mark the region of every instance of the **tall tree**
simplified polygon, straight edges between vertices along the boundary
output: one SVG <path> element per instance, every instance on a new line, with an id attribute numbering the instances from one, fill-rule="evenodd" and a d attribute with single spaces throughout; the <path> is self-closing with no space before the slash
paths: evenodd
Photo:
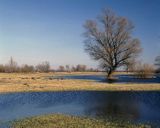
<path id="1" fill-rule="evenodd" d="M 98 20 L 100 24 L 97 23 L 97 21 L 91 20 L 87 20 L 84 26 L 86 30 L 85 35 L 86 39 L 84 43 L 85 43 L 85 50 L 94 60 L 98 60 L 99 61 L 102 68 L 106 70 L 107 74 L 107 77 L 110 78 L 112 73 L 119 67 L 128 65 L 130 60 L 134 60 L 140 52 L 141 51 L 140 42 L 137 38 L 133 38 L 132 35 L 133 26 L 131 22 L 126 18 L 124 17 L 118 16 L 110 10 L 105 10 L 102 14 L 98 19 Z"/>
<path id="2" fill-rule="evenodd" d="M 10 58 L 10 59 L 8 63 L 5 67 L 6 67 L 6 72 L 11 72 L 9 73 L 16 72 L 17 72 L 18 69 L 18 65 L 16 61 L 11 57 Z"/>

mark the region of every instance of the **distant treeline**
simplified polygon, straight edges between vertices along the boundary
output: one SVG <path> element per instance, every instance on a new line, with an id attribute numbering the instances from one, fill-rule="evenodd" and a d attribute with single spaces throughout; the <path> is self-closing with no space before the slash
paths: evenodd
<path id="1" fill-rule="evenodd" d="M 17 62 L 11 57 L 8 63 L 3 65 L 4 64 L 0 64 L 0 72 L 6 73 L 23 72 L 21 73 L 37 72 L 58 72 L 56 71 L 61 72 L 81 72 L 90 71 L 95 72 L 93 71 L 98 71 L 98 69 L 89 68 L 85 65 L 81 64 L 75 65 L 77 66 L 72 66 L 68 65 L 62 66 L 62 65 L 57 68 L 59 69 L 51 69 L 50 63 L 47 61 L 41 62 L 43 63 L 38 64 L 35 66 L 26 64 L 19 66 Z"/>
<path id="2" fill-rule="evenodd" d="M 87 71 L 96 72 L 100 71 L 98 69 L 90 68 L 89 68 L 85 65 L 81 64 L 77 64 L 79 65 L 73 66 L 68 65 L 62 66 L 63 65 L 59 66 L 60 67 L 56 70 L 54 71 L 64 72 L 62 71 L 71 72 L 83 72 Z"/>

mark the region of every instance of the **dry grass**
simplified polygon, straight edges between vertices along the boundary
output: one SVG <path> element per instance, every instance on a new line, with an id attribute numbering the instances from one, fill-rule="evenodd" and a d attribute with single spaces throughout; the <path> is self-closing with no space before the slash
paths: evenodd
<path id="1" fill-rule="evenodd" d="M 133 124 L 129 122 L 125 121 L 126 122 L 117 120 L 116 121 L 110 120 L 107 121 L 107 120 L 98 119 L 94 118 L 80 117 L 65 115 L 55 114 L 51 114 L 49 115 L 45 115 L 28 118 L 27 118 L 13 122 L 11 128 L 151 128 L 151 126 L 143 124 Z"/>
<path id="2" fill-rule="evenodd" d="M 140 90 L 144 91 L 155 90 L 160 90 L 160 84 L 115 84 L 111 84 L 93 81 L 85 80 L 70 80 L 50 79 L 46 79 L 47 76 L 51 76 L 66 75 L 73 75 L 77 74 L 82 75 L 89 75 L 94 74 L 99 75 L 103 73 L 94 73 L 88 72 L 86 73 L 24 73 L 26 74 L 20 73 L 1 73 L 0 76 L 0 93 L 15 92 L 25 92 L 36 91 L 34 92 L 41 91 L 64 91 L 83 90 L 96 90 L 103 91 L 101 90 L 112 91 L 131 91 L 136 90 L 136 91 Z"/>

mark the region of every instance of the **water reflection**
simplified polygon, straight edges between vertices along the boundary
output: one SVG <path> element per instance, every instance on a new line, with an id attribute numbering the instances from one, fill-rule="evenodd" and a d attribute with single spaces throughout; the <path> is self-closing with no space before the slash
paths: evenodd
<path id="1" fill-rule="evenodd" d="M 85 110 L 87 115 L 102 117 L 112 117 L 121 118 L 129 120 L 136 120 L 140 118 L 140 110 L 139 105 L 140 105 L 138 101 L 136 101 L 133 97 L 133 100 L 129 93 L 125 94 L 121 93 L 123 94 L 116 92 L 118 93 L 110 93 L 106 95 L 105 96 L 106 102 L 98 102 L 100 100 L 97 100 L 97 103 L 96 105 L 92 105 L 92 104 Z"/>
<path id="2" fill-rule="evenodd" d="M 104 118 L 111 117 L 122 118 L 128 120 L 139 122 L 154 122 L 160 120 L 160 92 L 108 92 L 92 91 L 94 92 L 88 91 L 78 91 L 74 92 L 50 92 L 28 93 L 24 93 L 2 94 L 0 96 L 0 120 L 1 122 L 27 117 L 43 114 L 56 113 L 84 116 L 101 117 L 106 117 Z"/>

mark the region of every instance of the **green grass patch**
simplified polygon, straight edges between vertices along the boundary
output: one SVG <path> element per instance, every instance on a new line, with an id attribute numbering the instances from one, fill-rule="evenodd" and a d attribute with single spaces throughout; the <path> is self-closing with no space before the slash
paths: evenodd
<path id="1" fill-rule="evenodd" d="M 90 118 L 84 117 L 71 116 L 67 115 L 55 114 L 49 114 L 51 115 L 34 116 L 36 117 L 27 118 L 20 120 L 14 121 L 11 126 L 11 128 L 151 128 L 151 126 L 143 124 L 132 124 L 129 122 L 111 121 L 107 121 L 103 119 Z"/>

